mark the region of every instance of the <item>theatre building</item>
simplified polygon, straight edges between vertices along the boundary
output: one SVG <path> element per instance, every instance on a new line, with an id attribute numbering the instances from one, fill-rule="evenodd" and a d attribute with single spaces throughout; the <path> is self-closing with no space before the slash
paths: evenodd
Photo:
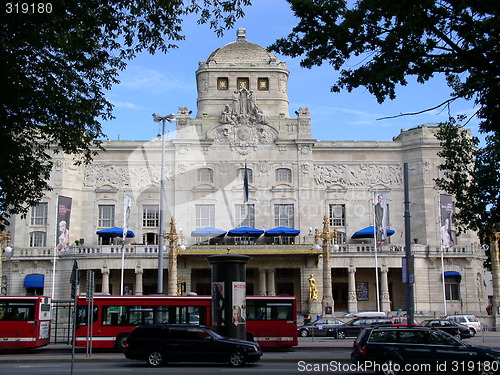
<path id="1" fill-rule="evenodd" d="M 288 89 L 289 72 L 285 63 L 264 48 L 248 41 L 244 29 L 238 29 L 236 40 L 215 50 L 199 65 L 196 74 L 198 96 L 197 108 L 178 107 L 175 120 L 176 132 L 166 139 L 161 137 L 146 141 L 106 141 L 91 165 L 75 165 L 70 155 L 55 154 L 50 184 L 52 188 L 24 219 L 17 217 L 11 219 L 12 251 L 2 253 L 2 295 L 46 294 L 62 300 L 69 298 L 71 270 L 76 259 L 80 275 L 80 293 L 85 293 L 88 270 L 94 271 L 95 293 L 144 295 L 158 293 L 160 198 L 163 162 L 165 249 L 162 253 L 164 292 L 210 294 L 211 268 L 206 255 L 227 253 L 251 255 L 247 268 L 247 295 L 291 295 L 297 298 L 299 311 L 326 314 L 379 310 L 388 311 L 405 310 L 405 280 L 413 280 L 416 314 L 444 314 L 445 303 L 448 313 L 463 312 L 484 313 L 488 302 L 483 264 L 485 255 L 475 234 L 470 232 L 457 236 L 453 224 L 453 201 L 436 187 L 434 180 L 440 176 L 436 125 L 419 125 L 395 135 L 392 141 L 319 141 L 310 136 L 314 119 L 308 108 L 289 108 Z M 412 269 L 409 276 L 402 266 L 405 257 L 404 190 L 404 168 L 407 164 L 411 221 Z M 131 232 L 123 245 L 121 233 L 106 235 L 106 229 L 124 227 L 124 216 Z M 343 127 L 332 118 L 332 127 Z"/>

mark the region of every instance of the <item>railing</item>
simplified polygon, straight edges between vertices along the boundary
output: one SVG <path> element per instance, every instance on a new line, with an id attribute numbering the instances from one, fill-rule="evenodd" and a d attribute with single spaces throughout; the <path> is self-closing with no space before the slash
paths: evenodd
<path id="1" fill-rule="evenodd" d="M 188 245 L 185 251 L 179 251 L 179 256 L 196 255 L 223 254 L 229 248 L 231 253 L 242 254 L 267 255 L 280 254 L 321 254 L 322 250 L 315 250 L 313 244 L 288 244 L 284 245 L 268 244 L 250 245 Z M 70 257 L 84 257 L 105 255 L 110 256 L 121 256 L 123 251 L 127 257 L 156 257 L 158 253 L 158 245 L 125 245 L 122 249 L 122 245 L 97 245 L 95 246 L 71 246 L 68 251 L 57 251 L 56 256 L 61 258 Z M 49 258 L 53 257 L 54 248 L 14 248 L 12 252 L 4 254 L 4 260 L 20 258 Z M 341 244 L 336 247 L 330 247 L 333 255 L 363 256 L 374 252 L 376 247 L 372 244 Z M 447 257 L 454 256 L 460 257 L 473 255 L 477 253 L 482 255 L 480 247 L 472 245 L 470 246 L 457 246 L 443 250 L 443 254 Z M 413 255 L 436 257 L 441 255 L 442 248 L 416 244 L 412 244 L 412 251 Z M 405 245 L 391 245 L 377 248 L 377 253 L 388 256 L 392 255 L 403 256 L 405 252 Z M 167 250 L 164 255 L 167 256 L 169 251 Z"/>

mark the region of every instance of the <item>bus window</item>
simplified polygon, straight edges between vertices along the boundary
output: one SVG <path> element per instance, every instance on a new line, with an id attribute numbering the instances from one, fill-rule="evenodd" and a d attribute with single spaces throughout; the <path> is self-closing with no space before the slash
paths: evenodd
<path id="1" fill-rule="evenodd" d="M 77 325 L 84 326 L 86 326 L 88 322 L 88 306 L 86 305 L 80 305 L 82 306 L 78 306 L 77 323 Z M 98 307 L 93 305 L 92 323 L 96 322 L 97 321 L 98 311 Z"/>
<path id="2" fill-rule="evenodd" d="M 128 309 L 127 306 L 102 306 L 102 325 L 129 325 Z"/>
<path id="3" fill-rule="evenodd" d="M 35 319 L 35 301 L 31 302 L 19 301 L 0 302 L 0 319 L 4 321 L 31 321 Z"/>

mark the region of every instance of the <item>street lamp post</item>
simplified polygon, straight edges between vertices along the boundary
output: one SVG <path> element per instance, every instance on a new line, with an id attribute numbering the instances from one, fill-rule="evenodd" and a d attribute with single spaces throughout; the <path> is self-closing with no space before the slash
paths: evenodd
<path id="1" fill-rule="evenodd" d="M 163 260 L 164 238 L 164 220 L 165 180 L 165 127 L 166 121 L 171 122 L 175 122 L 175 115 L 171 114 L 166 116 L 162 116 L 156 113 L 153 113 L 154 122 L 162 122 L 162 131 L 161 136 L 162 144 L 160 189 L 160 204 L 158 238 L 158 273 L 157 294 L 163 294 Z"/>
<path id="2" fill-rule="evenodd" d="M 8 253 L 12 252 L 12 248 L 10 247 L 11 237 L 11 232 L 9 231 L 6 233 L 2 232 L 0 232 L 0 285 L 0 295 L 5 295 L 7 294 L 6 285 L 3 285 L 3 258 L 4 252 Z M 4 242 L 6 242 L 6 246 L 4 248 Z"/>
<path id="3" fill-rule="evenodd" d="M 323 314 L 327 316 L 333 315 L 334 309 L 334 303 L 332 289 L 331 266 L 331 260 L 330 243 L 333 237 L 336 248 L 337 234 L 336 230 L 330 233 L 329 226 L 329 221 L 327 216 L 324 216 L 323 221 L 323 230 L 321 233 L 317 228 L 315 231 L 315 238 L 318 248 L 319 246 L 318 241 L 322 239 L 323 265 L 323 298 L 322 302 L 323 306 Z"/>

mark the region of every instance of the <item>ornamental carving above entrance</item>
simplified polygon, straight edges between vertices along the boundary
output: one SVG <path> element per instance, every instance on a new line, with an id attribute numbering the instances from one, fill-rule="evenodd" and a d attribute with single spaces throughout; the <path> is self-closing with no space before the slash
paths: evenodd
<path id="1" fill-rule="evenodd" d="M 245 88 L 241 88 L 240 90 L 234 91 L 231 103 L 225 105 L 220 117 L 220 124 L 209 131 L 208 136 L 214 139 L 214 143 L 220 145 L 227 145 L 232 149 L 244 155 L 255 149 L 260 145 L 271 144 L 278 136 L 278 130 L 269 124 L 268 117 L 264 115 L 263 111 L 256 105 L 253 93 Z"/>

